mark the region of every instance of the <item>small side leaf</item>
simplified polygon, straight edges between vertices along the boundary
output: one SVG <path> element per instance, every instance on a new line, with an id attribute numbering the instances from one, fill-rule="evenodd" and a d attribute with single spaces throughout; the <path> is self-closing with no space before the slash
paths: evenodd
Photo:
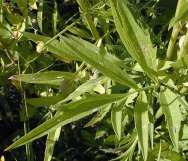
<path id="1" fill-rule="evenodd" d="M 147 160 L 148 150 L 148 126 L 149 122 L 148 111 L 148 103 L 146 94 L 143 90 L 138 97 L 136 103 L 134 112 L 135 124 L 138 135 L 138 137 L 142 152 L 144 160 Z"/>

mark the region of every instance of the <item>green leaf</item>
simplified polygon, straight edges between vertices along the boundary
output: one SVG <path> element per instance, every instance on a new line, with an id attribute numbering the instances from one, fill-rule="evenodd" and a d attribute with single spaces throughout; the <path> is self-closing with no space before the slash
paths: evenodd
<path id="1" fill-rule="evenodd" d="M 83 84 L 81 85 L 73 92 L 65 99 L 61 101 L 61 103 L 69 101 L 76 97 L 81 95 L 84 94 L 84 93 L 89 91 L 96 87 L 99 83 L 100 84 L 107 82 L 109 79 L 108 77 L 102 76 L 101 77 L 94 79 L 89 80 Z"/>
<path id="2" fill-rule="evenodd" d="M 26 102 L 31 105 L 38 107 L 43 107 L 53 105 L 60 101 L 65 97 L 61 95 L 57 95 L 57 96 L 44 97 L 38 98 L 30 98 L 26 99 Z"/>
<path id="3" fill-rule="evenodd" d="M 180 21 L 181 21 L 181 25 L 185 25 L 184 24 L 188 19 L 188 6 L 187 8 L 188 4 L 188 1 L 186 0 L 179 0 L 176 11 L 175 16 L 171 21 L 169 25 L 169 29 L 173 26 Z"/>
<path id="4" fill-rule="evenodd" d="M 111 120 L 114 131 L 119 141 L 120 139 L 121 141 L 122 131 L 122 117 L 123 113 L 122 109 L 123 107 L 125 102 L 123 101 L 116 103 L 114 107 L 112 108 L 111 115 Z"/>
<path id="5" fill-rule="evenodd" d="M 180 130 L 182 118 L 182 115 L 179 107 L 180 103 L 178 99 L 178 96 L 173 92 L 169 89 L 167 88 L 160 92 L 160 103 L 167 122 L 168 129 L 170 136 L 171 139 L 173 144 L 177 151 L 178 151 L 179 132 Z"/>
<path id="6" fill-rule="evenodd" d="M 19 9 L 22 13 L 25 17 L 26 15 L 28 10 L 27 5 L 27 1 L 23 0 L 15 0 L 15 1 L 17 4 Z"/>
<path id="7" fill-rule="evenodd" d="M 90 95 L 86 96 L 86 98 L 73 102 L 64 105 L 53 107 L 57 108 L 60 112 L 51 119 L 45 122 L 37 127 L 15 142 L 7 148 L 6 147 L 6 151 L 23 145 L 34 140 L 43 136 L 53 131 L 58 128 L 74 121 L 76 121 L 91 114 L 91 113 L 95 112 L 103 107 L 103 106 L 119 100 L 121 99 L 125 99 L 129 94 L 115 94 L 111 95 Z"/>
<path id="8" fill-rule="evenodd" d="M 65 72 L 49 71 L 47 72 L 43 72 L 32 74 L 24 74 L 11 76 L 9 79 L 20 81 L 28 83 L 43 84 L 51 84 L 60 85 L 60 84 L 64 78 L 69 79 L 73 78 L 74 74 L 74 73 Z"/>
<path id="9" fill-rule="evenodd" d="M 91 42 L 90 44 L 89 42 L 84 40 L 71 35 L 68 35 L 71 40 L 76 42 L 80 44 L 81 45 L 82 45 L 86 48 L 87 48 L 88 51 L 92 50 L 93 51 L 97 54 L 102 55 L 102 57 L 115 64 L 119 67 L 120 67 L 126 70 L 130 70 L 130 68 L 121 60 L 117 57 L 108 53 L 104 48 L 100 48 L 95 45 L 94 46 Z"/>
<path id="10" fill-rule="evenodd" d="M 37 21 L 39 28 L 42 33 L 43 30 L 43 26 L 42 22 L 43 18 L 43 4 L 42 0 L 39 4 L 38 8 L 37 17 Z"/>
<path id="11" fill-rule="evenodd" d="M 138 88 L 136 84 L 132 78 L 124 71 L 120 68 L 108 58 L 106 57 L 111 54 L 109 54 L 102 49 L 98 48 L 98 50 L 93 50 L 94 48 L 95 47 L 91 48 L 90 49 L 82 44 L 83 41 L 79 41 L 81 40 L 77 38 L 76 41 L 72 39 L 64 37 L 62 37 L 62 40 L 66 46 L 70 50 L 76 55 L 80 57 L 81 59 L 89 64 L 95 68 L 103 74 L 107 76 L 113 80 L 123 85 L 131 87 L 135 89 L 139 89 Z"/>
<path id="12" fill-rule="evenodd" d="M 131 56 L 137 61 L 145 72 L 154 82 L 158 82 L 157 77 L 156 52 L 156 48 L 154 48 L 150 39 L 149 33 L 145 33 L 137 23 L 134 18 L 125 2 L 121 0 L 117 0 L 117 1 L 110 0 L 111 7 L 116 27 L 117 30 L 123 43 Z"/>
<path id="13" fill-rule="evenodd" d="M 147 160 L 148 150 L 148 127 L 149 123 L 148 110 L 148 103 L 146 94 L 143 90 L 138 97 L 136 103 L 134 113 L 135 124 L 138 135 L 138 137 L 142 152 L 144 160 Z"/>
<path id="14" fill-rule="evenodd" d="M 164 151 L 169 149 L 170 144 L 166 142 L 158 144 L 156 144 L 156 146 L 148 152 L 148 156 L 147 161 L 154 161 L 157 157 L 159 153 L 159 151 Z"/>
<path id="15" fill-rule="evenodd" d="M 61 130 L 61 128 L 57 128 L 56 130 L 49 133 L 47 138 L 46 143 L 45 154 L 44 161 L 51 161 L 54 149 L 55 144 L 56 142 L 59 138 Z"/>
<path id="16" fill-rule="evenodd" d="M 161 153 L 161 158 L 169 159 L 171 161 L 187 161 L 180 155 L 181 154 L 174 151 L 164 151 L 162 152 Z"/>
<path id="17" fill-rule="evenodd" d="M 84 38 L 91 39 L 92 37 L 88 32 L 83 29 L 76 27 L 72 27 L 68 29 L 68 31 L 75 35 L 77 35 L 79 37 Z"/>
<path id="18" fill-rule="evenodd" d="M 131 154 L 132 156 L 132 153 L 134 150 L 137 144 L 138 140 L 138 139 L 137 137 L 129 149 L 122 154 L 118 157 L 114 159 L 111 160 L 118 160 L 122 158 L 124 159 L 122 160 L 127 160 L 128 159 Z"/>
<path id="19" fill-rule="evenodd" d="M 77 55 L 73 54 L 71 53 L 73 52 L 69 52 L 69 51 L 60 40 L 60 43 L 58 40 L 54 40 L 50 42 L 51 43 L 46 44 L 46 46 L 49 52 L 50 52 L 56 57 L 63 61 L 68 62 L 71 60 L 81 60 Z M 23 33 L 25 37 L 29 38 L 31 40 L 36 43 L 40 42 L 44 42 L 45 43 L 51 39 L 50 37 L 40 36 L 42 35 L 38 35 L 31 33 L 25 32 Z"/>
<path id="20" fill-rule="evenodd" d="M 111 106 L 111 104 L 106 105 L 108 106 L 105 105 L 92 119 L 83 127 L 88 127 L 93 125 L 102 120 L 106 115 L 109 111 Z"/>
<path id="21" fill-rule="evenodd" d="M 170 65 L 175 68 L 180 69 L 188 69 L 188 55 L 187 55 L 183 57 L 180 58 L 182 59 L 178 59 L 175 63 L 171 63 Z"/>

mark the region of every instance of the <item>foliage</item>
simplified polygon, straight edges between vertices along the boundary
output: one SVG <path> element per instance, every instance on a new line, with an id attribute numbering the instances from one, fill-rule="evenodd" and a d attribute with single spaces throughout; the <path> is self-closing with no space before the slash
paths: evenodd
<path id="1" fill-rule="evenodd" d="M 25 145 L 26 156 L 18 156 L 27 160 L 42 160 L 46 161 L 55 160 L 71 160 L 75 159 L 86 160 L 140 160 L 148 161 L 157 160 L 187 160 L 187 139 L 187 115 L 188 105 L 186 100 L 188 88 L 187 66 L 188 52 L 188 19 L 187 15 L 188 9 L 187 0 L 179 0 L 176 9 L 165 9 L 165 2 L 154 0 L 149 1 L 139 0 L 135 1 L 121 0 L 93 0 L 87 1 L 81 0 L 64 2 L 54 1 L 43 1 L 29 0 L 28 2 L 20 0 L 15 0 L 8 2 L 2 1 L 0 8 L 1 12 L 0 19 L 1 26 L 0 31 L 0 83 L 1 87 L 0 94 L 0 118 L 6 122 L 7 118 L 14 120 L 14 115 L 19 116 L 18 124 L 23 123 L 24 127 L 19 134 L 14 133 L 7 144 L 13 143 L 4 150 L 8 151 L 17 148 L 23 151 L 20 146 Z M 19 111 L 14 111 L 7 96 L 5 87 L 13 87 L 17 94 Z M 46 144 L 42 143 L 42 149 L 45 145 L 45 155 L 41 159 L 34 149 L 35 140 L 41 138 L 46 139 Z M 79 7 L 79 11 L 67 14 L 61 10 L 60 6 L 69 7 L 69 5 Z M 73 146 L 75 138 L 84 145 L 79 148 Z M 88 158 L 81 155 L 85 149 L 89 153 Z M 64 138 L 67 146 L 63 147 L 59 145 Z M 64 151 L 62 156 L 57 153 Z M 72 144 L 67 144 L 70 138 Z"/>

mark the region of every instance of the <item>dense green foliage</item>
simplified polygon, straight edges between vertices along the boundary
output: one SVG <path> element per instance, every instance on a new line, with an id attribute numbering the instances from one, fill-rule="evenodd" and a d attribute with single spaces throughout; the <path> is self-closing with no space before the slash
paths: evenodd
<path id="1" fill-rule="evenodd" d="M 4 150 L 5 160 L 25 160 L 29 161 L 38 160 L 48 161 L 53 160 L 115 160 L 164 161 L 168 160 L 175 161 L 184 161 L 188 159 L 188 136 L 187 115 L 188 105 L 187 101 L 188 91 L 188 15 L 188 0 L 172 1 L 169 6 L 165 0 L 80 0 L 73 1 L 48 0 L 13 0 L 9 2 L 1 1 L 0 8 L 0 124 L 1 131 L 0 138 L 0 150 Z"/>

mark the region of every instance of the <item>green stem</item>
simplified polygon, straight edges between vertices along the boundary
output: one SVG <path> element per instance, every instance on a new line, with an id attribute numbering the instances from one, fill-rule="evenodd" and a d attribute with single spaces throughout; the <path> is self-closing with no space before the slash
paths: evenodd
<path id="1" fill-rule="evenodd" d="M 165 58 L 167 61 L 171 59 L 173 52 L 177 37 L 181 28 L 180 28 L 179 24 L 178 24 L 174 26 L 173 29 L 172 33 L 168 47 L 167 51 L 166 58 Z"/>
<path id="2" fill-rule="evenodd" d="M 67 31 L 69 29 L 72 27 L 84 17 L 87 13 L 86 11 L 85 13 L 84 13 L 76 20 L 71 24 L 64 29 L 56 35 L 50 39 L 50 40 L 45 43 L 45 45 L 49 44 L 51 42 Z M 92 10 L 95 6 L 96 7 L 100 4 L 97 4 L 91 8 Z"/>
<path id="3" fill-rule="evenodd" d="M 167 60 L 171 60 L 171 59 L 173 52 L 177 37 L 181 29 L 180 23 L 178 22 L 176 22 L 173 27 L 173 29 L 170 41 L 168 47 L 166 57 L 165 59 Z M 177 6 L 175 16 L 176 17 L 180 14 L 181 4 L 182 4 L 184 0 L 179 0 Z"/>
<path id="4" fill-rule="evenodd" d="M 87 23 L 93 36 L 96 41 L 100 38 L 99 34 L 92 19 L 92 18 L 88 13 L 88 8 L 83 1 L 84 0 L 77 0 L 77 2 L 84 13 L 87 13 L 85 16 Z"/>

